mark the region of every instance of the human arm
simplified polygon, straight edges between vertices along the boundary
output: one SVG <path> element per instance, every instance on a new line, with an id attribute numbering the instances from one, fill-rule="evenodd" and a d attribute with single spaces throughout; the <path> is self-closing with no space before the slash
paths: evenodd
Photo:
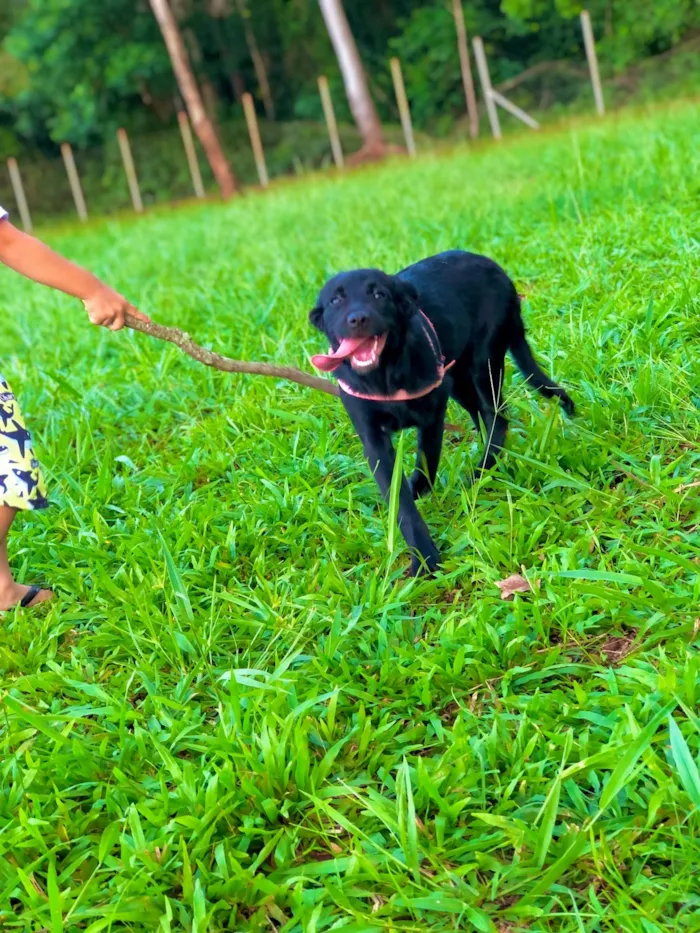
<path id="1" fill-rule="evenodd" d="M 90 320 L 94 324 L 116 331 L 124 326 L 127 313 L 141 320 L 149 319 L 137 310 L 121 295 L 91 273 L 60 255 L 36 238 L 21 231 L 5 219 L 0 221 L 0 262 L 27 278 L 70 295 L 83 301 Z"/>

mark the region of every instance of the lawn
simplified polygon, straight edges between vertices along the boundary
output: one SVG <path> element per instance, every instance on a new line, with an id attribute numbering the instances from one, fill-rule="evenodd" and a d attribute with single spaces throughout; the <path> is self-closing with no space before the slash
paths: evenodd
<path id="1" fill-rule="evenodd" d="M 144 335 L 91 329 L 78 305 L 3 272 L 2 370 L 20 396 L 50 481 L 54 511 L 22 522 L 12 541 L 14 565 L 26 581 L 49 580 L 62 596 L 46 613 L 7 614 L 0 622 L 0 926 L 7 931 L 363 931 L 699 931 L 700 906 L 700 692 L 699 281 L 700 109 L 688 103 L 670 110 L 636 113 L 335 176 L 289 183 L 226 205 L 208 204 L 43 231 L 49 241 L 113 282 L 159 321 L 185 327 L 201 342 L 233 357 L 302 365 L 325 344 L 307 324 L 307 312 L 324 277 L 341 268 L 373 264 L 390 270 L 452 246 L 485 252 L 505 266 L 527 298 L 523 309 L 536 355 L 576 399 L 579 414 L 570 421 L 509 372 L 507 398 L 512 422 L 507 451 L 491 476 L 474 483 L 477 439 L 460 409 L 448 415 L 465 429 L 447 444 L 437 491 L 420 507 L 446 557 L 435 579 L 410 580 L 404 545 L 388 553 L 386 512 L 338 400 L 292 384 L 212 372 Z M 517 571 L 529 578 L 533 591 L 504 602 L 495 583 Z"/>

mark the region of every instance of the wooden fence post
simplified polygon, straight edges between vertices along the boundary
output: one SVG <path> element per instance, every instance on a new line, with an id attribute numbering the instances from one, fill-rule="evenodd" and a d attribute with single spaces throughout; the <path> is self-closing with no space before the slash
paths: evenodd
<path id="1" fill-rule="evenodd" d="M 127 179 L 132 202 L 135 211 L 139 212 L 143 212 L 143 205 L 137 177 L 127 134 L 125 129 L 121 128 L 117 130 L 117 137 Z"/>
<path id="2" fill-rule="evenodd" d="M 67 173 L 72 194 L 78 215 L 81 221 L 85 222 L 88 218 L 86 205 L 71 146 L 69 143 L 63 143 L 60 148 L 64 163 Z"/>
<path id="3" fill-rule="evenodd" d="M 15 158 L 8 158 L 7 163 L 10 177 L 15 198 L 24 230 L 28 233 L 32 232 L 32 223 L 25 194 L 17 161 Z"/>
<path id="4" fill-rule="evenodd" d="M 201 198 L 205 198 L 205 192 L 202 180 L 201 173 L 193 140 L 189 119 L 185 111 L 179 109 L 177 116 L 179 126 L 182 138 L 188 165 L 196 197 Z"/>
<path id="5" fill-rule="evenodd" d="M 390 65 L 396 98 L 400 114 L 402 126 L 408 152 L 411 157 L 416 156 L 416 151 L 409 105 L 407 98 L 399 59 L 394 57 L 390 61 Z"/>
<path id="6" fill-rule="evenodd" d="M 318 85 L 321 98 L 324 115 L 327 125 L 332 152 L 335 164 L 339 168 L 343 168 L 344 164 L 344 158 L 336 121 L 335 114 L 331 97 L 327 78 L 324 76 L 318 76 Z"/>
<path id="7" fill-rule="evenodd" d="M 536 130 L 540 129 L 540 124 L 533 118 L 523 110 L 501 94 L 492 88 L 491 95 L 493 101 L 504 109 L 509 112 L 523 123 Z"/>
<path id="8" fill-rule="evenodd" d="M 523 110 L 497 91 L 492 87 L 485 53 L 481 37 L 475 37 L 473 43 L 481 84 L 493 135 L 497 139 L 501 138 L 501 129 L 496 105 L 501 107 L 534 130 L 538 130 L 540 126 L 538 122 Z"/>
<path id="9" fill-rule="evenodd" d="M 587 57 L 597 112 L 600 116 L 605 114 L 605 108 L 603 95 L 599 72 L 595 41 L 590 16 L 588 10 L 583 10 L 580 15 L 584 40 L 585 49 Z"/>
<path id="10" fill-rule="evenodd" d="M 262 187 L 267 187 L 269 180 L 255 109 L 253 98 L 250 93 L 244 93 L 242 99 L 245 116 L 254 156 L 259 180 Z"/>
<path id="11" fill-rule="evenodd" d="M 456 27 L 459 58 L 463 84 L 469 121 L 469 131 L 472 139 L 476 139 L 479 134 L 479 117 L 473 78 L 471 67 L 462 0 L 453 0 L 453 13 Z"/>
<path id="12" fill-rule="evenodd" d="M 493 136 L 498 140 L 502 137 L 499 118 L 496 107 L 492 97 L 492 88 L 482 38 L 478 36 L 473 39 L 473 45 L 480 81 Z"/>

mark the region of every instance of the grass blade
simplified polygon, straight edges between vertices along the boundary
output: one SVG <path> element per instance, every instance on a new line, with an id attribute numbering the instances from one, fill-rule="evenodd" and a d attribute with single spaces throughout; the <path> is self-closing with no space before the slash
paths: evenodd
<path id="1" fill-rule="evenodd" d="M 683 736 L 673 717 L 669 715 L 669 724 L 671 748 L 673 758 L 679 777 L 684 788 L 697 810 L 700 811 L 700 775 L 697 765 Z"/>
<path id="2" fill-rule="evenodd" d="M 64 928 L 61 905 L 61 898 L 57 878 L 55 859 L 51 857 L 48 868 L 47 877 L 47 895 L 49 904 L 51 921 L 51 933 L 62 933 Z"/>
<path id="3" fill-rule="evenodd" d="M 521 902 L 528 902 L 545 893 L 564 873 L 570 865 L 579 858 L 585 848 L 587 837 L 583 831 L 576 831 L 569 845 L 562 854 L 545 873 L 539 881 L 533 886 Z"/>
<path id="4" fill-rule="evenodd" d="M 676 705 L 675 700 L 667 705 L 650 720 L 629 745 L 611 774 L 600 798 L 599 809 L 592 822 L 595 822 L 612 801 L 628 782 L 638 760 L 651 743 L 659 727 Z"/>
<path id="5" fill-rule="evenodd" d="M 193 896 L 193 916 L 192 933 L 206 933 L 206 898 L 200 880 L 197 878 Z"/>
<path id="6" fill-rule="evenodd" d="M 411 784 L 410 773 L 407 761 L 404 759 L 397 776 L 397 811 L 400 839 L 406 862 L 417 882 L 419 879 L 420 859 L 418 847 L 418 839 L 415 806 Z"/>
<path id="7" fill-rule="evenodd" d="M 187 620 L 191 622 L 194 621 L 194 615 L 189 597 L 188 592 L 163 536 L 160 534 L 161 543 L 166 565 L 168 576 L 176 598 L 176 606 L 180 605 L 183 607 Z"/>
<path id="8" fill-rule="evenodd" d="M 390 489 L 388 512 L 388 533 L 387 537 L 389 554 L 393 554 L 396 544 L 396 537 L 398 529 L 398 520 L 400 492 L 403 479 L 403 455 L 405 439 L 405 435 L 402 431 L 398 437 L 395 461 Z"/>
<path id="9" fill-rule="evenodd" d="M 539 869 L 544 866 L 551 843 L 557 816 L 561 792 L 562 783 L 561 775 L 556 778 L 546 798 L 542 811 L 542 823 L 538 834 L 534 857 L 535 863 Z"/>

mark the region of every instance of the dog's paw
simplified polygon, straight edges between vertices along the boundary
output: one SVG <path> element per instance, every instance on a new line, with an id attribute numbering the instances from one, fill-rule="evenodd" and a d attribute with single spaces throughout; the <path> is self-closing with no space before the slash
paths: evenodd
<path id="1" fill-rule="evenodd" d="M 436 572 L 439 567 L 441 560 L 440 554 L 436 549 L 428 554 L 414 555 L 411 561 L 411 567 L 410 572 L 411 576 L 429 576 Z"/>
<path id="2" fill-rule="evenodd" d="M 423 472 L 416 470 L 410 478 L 409 485 L 414 500 L 415 500 L 431 492 L 431 487 L 427 478 Z"/>
<path id="3" fill-rule="evenodd" d="M 497 462 L 496 456 L 490 453 L 475 467 L 475 481 L 477 482 L 483 478 L 496 466 Z"/>
<path id="4" fill-rule="evenodd" d="M 561 404 L 566 414 L 571 417 L 575 416 L 576 410 L 574 402 L 564 390 L 561 390 L 560 399 Z"/>

